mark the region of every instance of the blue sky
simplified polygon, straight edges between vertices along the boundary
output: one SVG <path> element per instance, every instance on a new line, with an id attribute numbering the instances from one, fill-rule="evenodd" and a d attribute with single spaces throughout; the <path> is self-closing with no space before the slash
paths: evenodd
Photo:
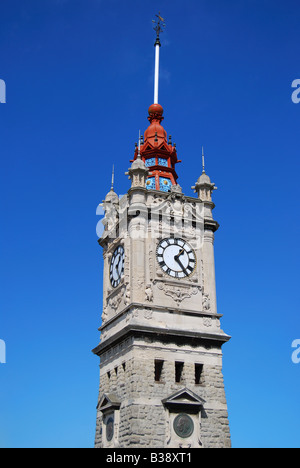
<path id="1" fill-rule="evenodd" d="M 7 364 L 0 364 L 0 447 L 93 447 L 99 374 L 98 360 L 90 351 L 98 344 L 102 294 L 102 258 L 96 235 L 96 208 L 110 189 L 111 167 L 115 164 L 116 189 L 121 195 L 129 189 L 129 182 L 125 174 L 139 133 L 147 128 L 147 110 L 153 100 L 154 36 L 151 20 L 159 9 L 167 22 L 167 29 L 162 38 L 160 99 L 165 111 L 164 127 L 176 143 L 182 163 L 178 169 L 180 185 L 188 196 L 201 171 L 201 145 L 205 147 L 207 172 L 219 188 L 213 195 L 216 206 L 214 214 L 220 225 L 215 242 L 218 310 L 223 316 L 222 327 L 233 339 L 224 346 L 224 374 L 233 447 L 299 447 L 299 400 L 300 366 L 292 363 L 292 341 L 300 338 L 299 313 L 299 137 L 300 105 L 291 101 L 293 79 L 300 79 L 299 0 L 143 0 L 2 0 L 0 23 L 0 79 L 6 80 L 7 104 L 0 104 L 1 150 L 0 186 L 1 206 L 1 310 L 0 339 L 5 340 L 7 348 Z"/>

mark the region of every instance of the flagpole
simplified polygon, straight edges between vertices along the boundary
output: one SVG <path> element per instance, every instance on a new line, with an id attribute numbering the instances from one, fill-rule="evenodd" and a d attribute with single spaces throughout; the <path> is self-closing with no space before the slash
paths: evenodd
<path id="1" fill-rule="evenodd" d="M 154 29 L 156 32 L 156 41 L 154 45 L 155 47 L 155 68 L 154 89 L 154 104 L 158 104 L 159 102 L 158 97 L 159 99 L 159 76 L 160 54 L 160 49 L 161 45 L 160 38 L 160 33 L 164 31 L 165 26 L 164 19 L 160 16 L 160 12 L 157 16 L 156 14 L 157 20 L 152 20 L 155 25 Z"/>

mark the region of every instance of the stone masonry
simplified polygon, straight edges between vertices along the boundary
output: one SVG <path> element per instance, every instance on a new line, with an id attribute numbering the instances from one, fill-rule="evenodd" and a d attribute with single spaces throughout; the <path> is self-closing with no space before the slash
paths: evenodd
<path id="1" fill-rule="evenodd" d="M 212 214 L 213 209 L 212 194 L 216 188 L 204 171 L 193 188 L 197 194 L 196 198 L 184 196 L 179 185 L 175 185 L 167 192 L 145 188 L 149 171 L 139 153 L 128 171 L 132 187 L 120 201 L 112 187 L 104 202 L 105 214 L 105 230 L 99 242 L 103 250 L 103 307 L 100 344 L 92 351 L 100 358 L 100 383 L 96 427 L 95 448 L 229 448 L 231 444 L 228 417 L 222 370 L 222 347 L 230 338 L 221 328 L 221 316 L 217 310 L 214 251 L 214 236 L 219 226 Z M 160 122 L 156 121 L 153 134 L 153 145 L 161 145 L 166 149 L 165 132 L 160 129 Z M 113 268 L 118 272 L 112 281 Z"/>

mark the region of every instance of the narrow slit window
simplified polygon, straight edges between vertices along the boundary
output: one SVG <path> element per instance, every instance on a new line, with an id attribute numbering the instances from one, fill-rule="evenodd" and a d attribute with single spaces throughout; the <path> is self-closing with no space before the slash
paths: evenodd
<path id="1" fill-rule="evenodd" d="M 175 362 L 175 379 L 176 383 L 180 383 L 182 382 L 183 374 L 184 363 L 182 362 Z"/>
<path id="2" fill-rule="evenodd" d="M 162 380 L 162 374 L 164 361 L 160 360 L 155 360 L 155 382 L 161 382 Z"/>
<path id="3" fill-rule="evenodd" d="M 203 382 L 203 364 L 195 364 L 195 384 L 198 385 L 202 384 Z"/>

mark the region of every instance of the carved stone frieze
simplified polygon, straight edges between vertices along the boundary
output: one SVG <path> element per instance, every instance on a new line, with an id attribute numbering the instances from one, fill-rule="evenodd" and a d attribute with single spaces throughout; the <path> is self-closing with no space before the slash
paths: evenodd
<path id="1" fill-rule="evenodd" d="M 204 318 L 203 319 L 203 325 L 208 328 L 212 326 L 212 318 L 210 317 L 206 317 Z"/>
<path id="2" fill-rule="evenodd" d="M 115 311 L 118 309 L 125 295 L 126 287 L 124 284 L 122 287 L 118 289 L 118 290 L 115 294 L 111 294 L 111 295 L 107 300 L 107 306 Z"/>
<path id="3" fill-rule="evenodd" d="M 138 309 L 134 309 L 132 310 L 127 314 L 126 319 L 126 323 L 130 322 L 131 319 L 136 318 L 139 316 L 139 311 Z"/>
<path id="4" fill-rule="evenodd" d="M 145 309 L 144 312 L 144 318 L 148 320 L 151 320 L 153 317 L 153 311 L 150 309 Z"/>
<path id="5" fill-rule="evenodd" d="M 157 286 L 159 290 L 163 291 L 165 295 L 171 297 L 175 301 L 178 307 L 186 299 L 190 298 L 194 295 L 196 295 L 203 290 L 201 286 L 184 285 L 180 285 L 176 283 L 172 283 L 160 282 L 156 281 Z"/>

